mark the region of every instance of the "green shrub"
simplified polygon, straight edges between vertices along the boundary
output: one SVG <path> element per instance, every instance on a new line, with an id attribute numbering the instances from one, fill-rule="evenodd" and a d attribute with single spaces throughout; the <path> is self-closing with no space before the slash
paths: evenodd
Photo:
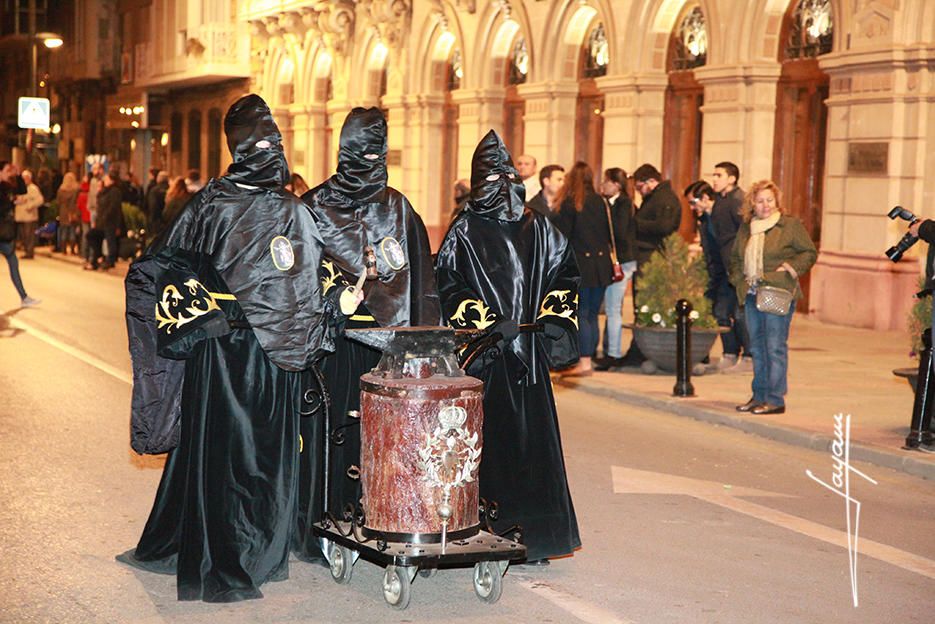
<path id="1" fill-rule="evenodd" d="M 126 202 L 122 203 L 122 210 L 127 230 L 137 230 L 146 227 L 146 217 L 142 210 L 134 205 Z"/>
<path id="2" fill-rule="evenodd" d="M 910 335 L 910 340 L 911 346 L 910 357 L 918 359 L 922 349 L 921 333 L 932 324 L 932 296 L 925 296 L 916 300 L 910 311 L 908 318 L 908 328 Z M 920 290 L 925 289 L 925 277 L 920 277 L 918 285 Z"/>
<path id="3" fill-rule="evenodd" d="M 689 249 L 683 238 L 676 232 L 666 238 L 662 249 L 654 252 L 642 270 L 642 274 L 637 281 L 637 305 L 636 324 L 640 326 L 676 327 L 675 303 L 680 299 L 686 299 L 692 304 L 692 310 L 693 326 L 704 328 L 717 328 L 717 323 L 711 312 L 711 303 L 704 295 L 709 280 L 703 255 L 690 256 Z"/>

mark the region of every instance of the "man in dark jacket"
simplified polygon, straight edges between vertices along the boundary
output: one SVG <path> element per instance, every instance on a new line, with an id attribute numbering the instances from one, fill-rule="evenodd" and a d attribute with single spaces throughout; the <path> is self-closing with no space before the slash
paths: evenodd
<path id="1" fill-rule="evenodd" d="M 165 225 L 163 218 L 163 212 L 165 208 L 166 194 L 168 190 L 168 173 L 164 171 L 160 171 L 157 175 L 154 183 L 149 186 L 146 192 L 145 207 L 148 225 L 147 234 L 148 239 L 152 240 L 161 232 Z"/>
<path id="2" fill-rule="evenodd" d="M 710 223 L 723 266 L 728 268 L 730 255 L 737 232 L 742 222 L 743 190 L 737 186 L 740 174 L 739 169 L 733 162 L 723 161 L 715 166 L 711 186 L 715 193 L 715 201 L 710 214 Z M 752 372 L 752 359 L 748 351 L 748 340 L 743 313 L 738 313 L 739 305 L 735 292 L 726 275 L 716 281 L 712 311 L 719 325 L 730 330 L 721 335 L 724 355 L 718 365 L 722 371 L 731 373 Z"/>
<path id="3" fill-rule="evenodd" d="M 98 259 L 103 255 L 102 248 L 102 242 L 106 240 L 107 244 L 107 257 L 101 268 L 106 269 L 112 268 L 116 263 L 118 248 L 118 238 L 125 230 L 122 208 L 123 195 L 122 190 L 113 177 L 108 173 L 102 178 L 102 188 L 98 195 L 96 215 L 93 220 L 92 227 L 88 234 L 88 239 L 92 249 L 92 257 L 89 269 L 98 270 Z"/>
<path id="4" fill-rule="evenodd" d="M 550 217 L 557 213 L 559 206 L 555 203 L 564 182 L 564 169 L 561 165 L 555 164 L 544 166 L 539 172 L 539 179 L 541 190 L 526 203 L 527 207 L 534 211 L 547 217 Z"/>
<path id="5" fill-rule="evenodd" d="M 678 230 L 681 218 L 681 205 L 668 180 L 663 180 L 660 172 L 651 164 L 643 164 L 633 172 L 636 191 L 642 196 L 643 200 L 634 217 L 635 227 L 635 254 L 637 262 L 637 269 L 633 284 L 634 312 L 637 308 L 637 295 L 642 269 L 655 251 L 663 247 L 663 242 L 669 235 Z M 638 366 L 646 359 L 633 339 L 627 353 L 623 359 L 623 365 Z"/>

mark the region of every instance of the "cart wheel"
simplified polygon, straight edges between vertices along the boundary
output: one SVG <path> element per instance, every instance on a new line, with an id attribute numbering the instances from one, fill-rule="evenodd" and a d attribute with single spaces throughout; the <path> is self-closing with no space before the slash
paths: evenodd
<path id="1" fill-rule="evenodd" d="M 473 581 L 475 593 L 481 601 L 488 603 L 495 603 L 500 598 L 502 591 L 502 579 L 499 567 L 496 563 L 487 561 L 481 561 L 476 564 L 474 568 Z"/>
<path id="2" fill-rule="evenodd" d="M 399 610 L 403 610 L 407 608 L 410 600 L 410 578 L 405 569 L 398 568 L 392 564 L 386 567 L 383 579 L 383 594 L 386 602 L 395 609 Z"/>
<path id="3" fill-rule="evenodd" d="M 423 578 L 430 578 L 436 575 L 438 571 L 438 568 L 424 568 L 419 571 L 419 576 Z"/>
<path id="4" fill-rule="evenodd" d="M 353 565 L 353 555 L 349 548 L 332 544 L 330 556 L 330 571 L 333 579 L 339 584 L 349 584 L 352 575 Z"/>

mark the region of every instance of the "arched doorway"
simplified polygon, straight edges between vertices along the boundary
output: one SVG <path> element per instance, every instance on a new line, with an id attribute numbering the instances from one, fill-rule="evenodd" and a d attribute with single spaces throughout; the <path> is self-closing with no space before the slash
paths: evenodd
<path id="1" fill-rule="evenodd" d="M 682 215 L 679 232 L 687 241 L 695 238 L 695 220 L 681 190 L 700 177 L 701 139 L 702 135 L 704 88 L 695 78 L 694 69 L 705 65 L 707 58 L 707 33 L 705 17 L 698 3 L 688 3 L 683 8 L 670 35 L 667 56 L 668 83 L 665 98 L 663 138 L 663 157 L 662 170 L 663 176 L 671 181 L 674 190 L 681 199 Z"/>
<path id="2" fill-rule="evenodd" d="M 442 118 L 442 149 L 440 154 L 442 161 L 441 168 L 442 181 L 439 200 L 443 219 L 447 219 L 450 211 L 454 209 L 453 186 L 457 178 L 458 164 L 458 105 L 453 101 L 452 93 L 461 87 L 463 76 L 462 54 L 460 48 L 452 46 L 447 62 L 444 66 L 445 96 Z"/>
<path id="3" fill-rule="evenodd" d="M 200 110 L 196 109 L 191 109 L 188 115 L 188 126 L 187 130 L 188 136 L 187 165 L 188 169 L 196 169 L 201 171 L 201 152 L 202 144 L 201 140 L 202 134 L 202 114 Z"/>
<path id="4" fill-rule="evenodd" d="M 524 148 L 525 112 L 525 99 L 519 94 L 517 86 L 526 82 L 529 70 L 529 53 L 526 40 L 517 29 L 506 60 L 505 76 L 505 95 L 503 107 L 503 134 L 502 138 L 509 152 L 513 155 L 514 159 L 523 153 Z"/>
<path id="5" fill-rule="evenodd" d="M 222 114 L 219 108 L 211 108 L 208 113 L 208 134 L 207 169 L 205 178 L 214 177 L 218 177 L 221 173 L 221 138 L 223 133 L 222 128 Z"/>
<path id="6" fill-rule="evenodd" d="M 579 93 L 577 99 L 575 125 L 575 160 L 587 163 L 593 169 L 596 185 L 602 175 L 603 139 L 603 122 L 604 96 L 595 82 L 595 78 L 606 75 L 609 61 L 609 48 L 603 23 L 598 21 L 593 23 L 582 44 L 579 65 Z"/>
<path id="7" fill-rule="evenodd" d="M 793 0 L 785 14 L 781 33 L 779 58 L 782 69 L 777 89 L 776 114 L 773 156 L 773 178 L 782 191 L 785 210 L 802 220 L 817 247 L 820 241 L 827 116 L 826 100 L 829 94 L 829 77 L 820 69 L 817 57 L 832 50 L 833 25 L 831 0 Z M 810 290 L 810 273 L 800 280 L 804 296 L 800 303 L 801 309 L 807 310 Z"/>

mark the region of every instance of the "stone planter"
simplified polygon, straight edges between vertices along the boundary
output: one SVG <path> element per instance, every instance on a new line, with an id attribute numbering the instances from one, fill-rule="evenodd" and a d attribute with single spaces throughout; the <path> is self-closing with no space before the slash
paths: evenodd
<path id="1" fill-rule="evenodd" d="M 624 326 L 633 330 L 635 339 L 642 353 L 662 371 L 671 372 L 676 370 L 676 328 L 647 327 L 625 324 Z M 701 362 L 708 354 L 719 334 L 727 330 L 726 328 L 706 329 L 692 327 L 691 333 L 691 368 Z"/>

